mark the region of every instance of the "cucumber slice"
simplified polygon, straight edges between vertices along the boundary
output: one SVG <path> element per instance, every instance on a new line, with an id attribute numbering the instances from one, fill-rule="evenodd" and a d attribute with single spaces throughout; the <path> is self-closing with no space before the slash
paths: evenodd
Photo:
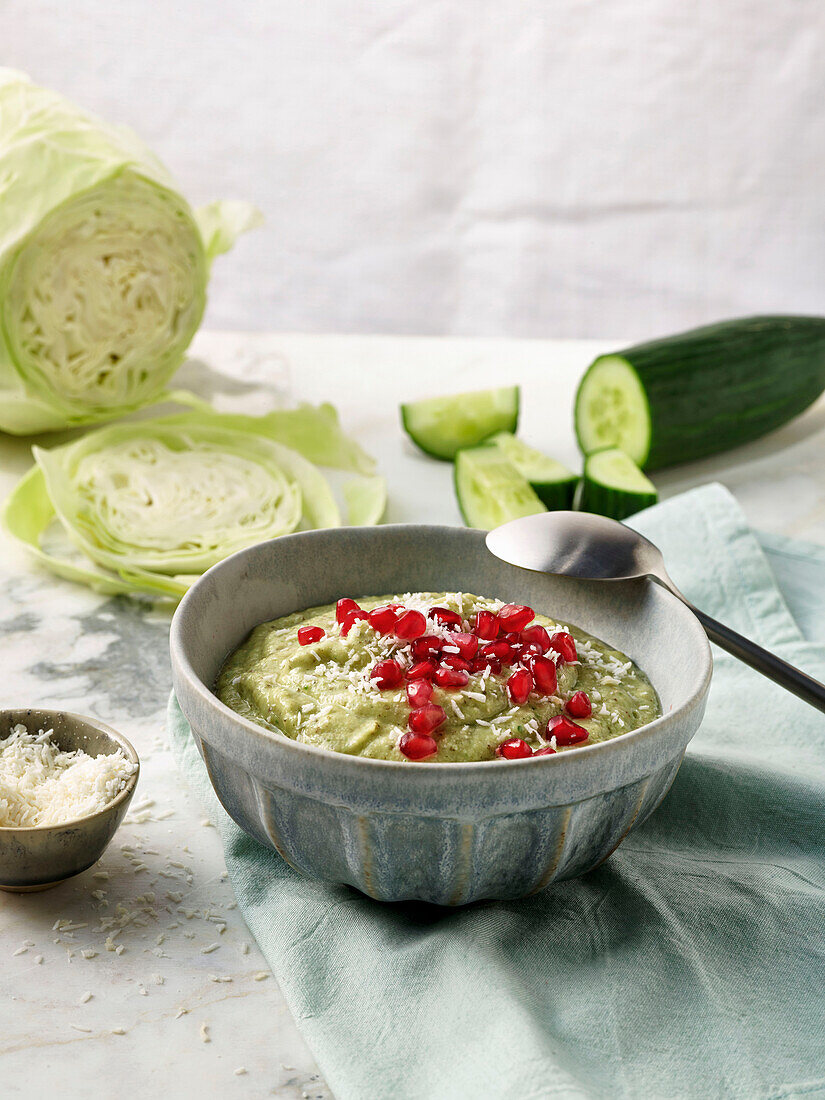
<path id="1" fill-rule="evenodd" d="M 825 389 L 825 318 L 800 316 L 759 316 L 722 322 L 639 345 L 594 360 L 579 386 L 575 408 L 575 429 L 584 455 L 607 446 L 619 446 L 641 467 L 650 470 L 711 455 L 752 441 L 784 424 L 807 408 Z"/>
<path id="2" fill-rule="evenodd" d="M 593 453 L 586 458 L 583 476 L 578 493 L 577 510 L 592 512 L 620 520 L 657 502 L 658 496 L 655 487 L 628 455 L 619 448 L 607 448 Z"/>
<path id="3" fill-rule="evenodd" d="M 524 443 L 509 432 L 499 432 L 488 441 L 501 450 L 505 457 L 522 477 L 526 479 L 548 510 L 567 510 L 572 508 L 573 500 L 579 477 L 561 463 Z"/>
<path id="4" fill-rule="evenodd" d="M 351 526 L 369 526 L 379 524 L 385 512 L 387 503 L 387 485 L 385 477 L 377 475 L 372 476 L 361 476 L 349 480 L 341 486 L 346 506 L 347 524 Z"/>
<path id="5" fill-rule="evenodd" d="M 400 410 L 403 428 L 418 447 L 430 456 L 444 460 L 453 460 L 460 450 L 477 446 L 499 430 L 514 432 L 518 422 L 520 394 L 517 386 L 444 396 L 401 405 Z"/>
<path id="6" fill-rule="evenodd" d="M 455 491 L 461 513 L 467 526 L 489 530 L 513 519 L 545 511 L 545 507 L 529 484 L 506 459 L 498 447 L 487 445 L 460 451 L 456 458 L 454 470 Z"/>

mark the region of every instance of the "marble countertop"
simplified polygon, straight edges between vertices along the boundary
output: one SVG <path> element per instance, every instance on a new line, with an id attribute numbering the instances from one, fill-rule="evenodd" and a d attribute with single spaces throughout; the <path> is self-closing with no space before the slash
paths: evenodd
<path id="1" fill-rule="evenodd" d="M 174 1097 L 270 1096 L 325 1100 L 330 1094 L 234 902 L 217 834 L 180 777 L 164 741 L 164 711 L 171 683 L 167 652 L 169 616 L 124 599 L 108 599 L 41 571 L 3 536 L 0 558 L 0 706 L 61 707 L 95 715 L 127 734 L 143 761 L 140 784 L 128 817 L 98 866 L 45 894 L 0 894 L 0 1073 L 3 1096 L 84 1098 L 111 1079 L 121 1100 L 172 1090 Z M 459 523 L 449 468 L 415 453 L 398 428 L 397 402 L 438 393 L 519 382 L 523 388 L 522 437 L 574 466 L 578 461 L 569 417 L 573 392 L 581 372 L 605 343 L 200 333 L 179 379 L 229 410 L 300 399 L 336 403 L 345 426 L 380 460 L 391 490 L 388 520 Z M 753 525 L 825 544 L 825 400 L 792 424 L 755 445 L 655 477 L 663 496 L 708 480 L 721 480 L 737 495 Z M 30 466 L 30 441 L 0 439 L 0 493 Z"/>

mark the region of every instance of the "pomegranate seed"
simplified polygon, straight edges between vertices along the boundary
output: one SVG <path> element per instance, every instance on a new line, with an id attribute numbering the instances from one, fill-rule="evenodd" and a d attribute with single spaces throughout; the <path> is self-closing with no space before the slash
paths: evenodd
<path id="1" fill-rule="evenodd" d="M 450 644 L 458 647 L 461 657 L 470 660 L 475 656 L 478 650 L 478 639 L 475 635 L 468 633 L 455 633 L 451 635 Z"/>
<path id="2" fill-rule="evenodd" d="M 423 635 L 413 641 L 411 648 L 413 656 L 416 660 L 424 660 L 430 658 L 439 656 L 444 645 L 444 640 L 438 637 L 431 635 Z"/>
<path id="3" fill-rule="evenodd" d="M 462 657 L 450 654 L 446 656 L 442 656 L 442 665 L 465 671 L 470 671 L 470 662 Z"/>
<path id="4" fill-rule="evenodd" d="M 544 695 L 554 695 L 557 690 L 557 671 L 554 662 L 545 656 L 536 656 L 532 660 L 530 665 L 537 690 Z"/>
<path id="5" fill-rule="evenodd" d="M 341 624 L 341 634 L 346 637 L 350 630 L 355 623 L 359 621 L 368 621 L 368 614 L 359 609 L 345 616 Z"/>
<path id="6" fill-rule="evenodd" d="M 397 637 L 406 640 L 412 640 L 421 637 L 426 632 L 426 620 L 424 616 L 421 612 L 414 610 L 408 610 L 399 616 L 395 625 L 394 630 Z"/>
<path id="7" fill-rule="evenodd" d="M 578 691 L 569 698 L 566 703 L 565 708 L 572 717 L 581 719 L 589 717 L 592 713 L 592 708 L 590 700 L 586 693 L 582 691 Z"/>
<path id="8" fill-rule="evenodd" d="M 431 680 L 436 670 L 436 666 L 434 662 L 429 660 L 423 660 L 415 663 L 410 667 L 406 674 L 407 680 L 411 681 L 420 680 Z"/>
<path id="9" fill-rule="evenodd" d="M 508 631 L 507 632 L 503 632 L 499 640 L 507 643 L 513 647 L 521 645 L 522 641 L 520 632 Z"/>
<path id="10" fill-rule="evenodd" d="M 507 691 L 510 699 L 513 704 L 522 704 L 526 702 L 529 695 L 534 686 L 533 678 L 528 670 L 521 668 L 511 674 L 506 683 Z"/>
<path id="11" fill-rule="evenodd" d="M 499 610 L 498 615 L 502 631 L 510 631 L 519 632 L 535 618 L 534 610 L 524 605 L 507 604 Z"/>
<path id="12" fill-rule="evenodd" d="M 409 731 L 403 734 L 399 742 L 399 750 L 409 759 L 417 761 L 422 760 L 434 754 L 437 750 L 437 742 L 428 734 Z"/>
<path id="13" fill-rule="evenodd" d="M 480 610 L 476 616 L 473 628 L 474 632 L 480 639 L 492 641 L 496 639 L 498 635 L 500 627 L 498 616 L 491 612 L 484 610 Z"/>
<path id="14" fill-rule="evenodd" d="M 555 736 L 558 745 L 572 745 L 587 740 L 589 736 L 589 732 L 563 715 L 559 715 L 549 720 L 543 736 L 546 741 Z"/>
<path id="15" fill-rule="evenodd" d="M 550 638 L 546 630 L 542 626 L 535 624 L 524 629 L 521 634 L 522 643 L 537 647 L 539 652 L 543 654 L 550 648 Z"/>
<path id="16" fill-rule="evenodd" d="M 493 656 L 503 665 L 508 665 L 512 664 L 515 656 L 513 649 L 506 641 L 496 641 L 484 646 L 481 651 L 481 656 Z"/>
<path id="17" fill-rule="evenodd" d="M 460 628 L 462 623 L 461 616 L 454 611 L 443 607 L 432 607 L 428 613 L 428 618 L 432 619 L 446 627 L 450 627 L 455 626 Z"/>
<path id="18" fill-rule="evenodd" d="M 306 626 L 299 628 L 297 635 L 300 646 L 310 645 L 318 641 L 325 636 L 325 631 L 319 627 Z"/>
<path id="19" fill-rule="evenodd" d="M 395 688 L 399 686 L 403 680 L 404 676 L 404 670 L 396 661 L 389 659 L 377 663 L 372 670 L 370 678 L 377 685 L 380 690 L 386 690 Z"/>
<path id="20" fill-rule="evenodd" d="M 492 655 L 478 656 L 474 658 L 470 665 L 470 671 L 474 673 L 482 673 L 485 669 L 489 668 L 491 673 L 498 676 L 502 670 L 502 665 L 498 658 Z"/>
<path id="21" fill-rule="evenodd" d="M 508 740 L 499 745 L 496 750 L 496 755 L 508 759 L 519 759 L 529 757 L 533 755 L 533 751 L 526 741 L 517 738 Z"/>
<path id="22" fill-rule="evenodd" d="M 577 661 L 578 657 L 575 642 L 572 636 L 566 632 L 558 632 L 553 634 L 550 640 L 550 647 L 561 655 L 565 662 L 569 663 Z"/>
<path id="23" fill-rule="evenodd" d="M 409 704 L 413 708 L 421 707 L 430 702 L 433 691 L 433 685 L 428 679 L 417 679 L 407 683 L 406 693 Z"/>
<path id="24" fill-rule="evenodd" d="M 447 666 L 438 667 L 434 675 L 434 680 L 437 685 L 445 689 L 456 689 L 465 686 L 469 680 L 469 672 L 463 669 L 458 669 Z"/>
<path id="25" fill-rule="evenodd" d="M 411 711 L 408 717 L 408 726 L 412 732 L 420 734 L 427 734 L 432 732 L 443 724 L 446 719 L 445 711 L 438 705 L 430 702 Z"/>
<path id="26" fill-rule="evenodd" d="M 371 610 L 368 614 L 368 619 L 370 624 L 379 634 L 384 635 L 391 633 L 395 626 L 397 618 L 396 611 L 388 605 Z"/>
<path id="27" fill-rule="evenodd" d="M 549 745 L 535 751 L 533 755 L 537 756 L 555 754 L 556 750 L 551 746 Z"/>
<path id="28" fill-rule="evenodd" d="M 344 620 L 354 612 L 361 610 L 357 602 L 349 598 L 342 598 L 337 601 L 336 608 L 336 620 L 339 624 L 343 624 Z"/>

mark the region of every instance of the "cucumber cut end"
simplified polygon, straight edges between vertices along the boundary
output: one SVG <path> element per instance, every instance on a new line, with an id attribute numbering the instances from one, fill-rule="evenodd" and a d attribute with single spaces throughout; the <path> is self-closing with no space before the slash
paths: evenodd
<path id="1" fill-rule="evenodd" d="M 614 354 L 596 359 L 585 374 L 577 393 L 575 407 L 575 427 L 580 448 L 585 455 L 607 447 L 620 447 L 637 465 L 643 466 L 650 452 L 652 427 L 649 407 L 645 391 L 634 368 L 626 359 Z"/>
<path id="2" fill-rule="evenodd" d="M 432 398 L 413 403 L 402 404 L 400 408 L 402 426 L 414 443 L 426 454 L 442 460 L 453 460 L 460 450 L 474 447 L 500 431 L 515 432 L 518 422 L 520 398 L 519 386 L 512 386 Z"/>
<path id="3" fill-rule="evenodd" d="M 460 511 L 466 524 L 474 528 L 490 530 L 513 519 L 545 511 L 545 507 L 530 485 L 494 446 L 482 446 L 460 451 L 456 458 L 454 470 L 455 491 Z"/>

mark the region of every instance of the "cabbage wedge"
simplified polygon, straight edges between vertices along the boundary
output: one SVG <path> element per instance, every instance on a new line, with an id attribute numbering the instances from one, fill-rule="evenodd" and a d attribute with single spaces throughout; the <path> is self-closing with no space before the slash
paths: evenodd
<path id="1" fill-rule="evenodd" d="M 374 469 L 374 461 L 341 430 L 332 406 L 305 407 L 256 417 L 201 410 L 101 427 L 72 442 L 49 449 L 33 447 L 36 465 L 22 478 L 5 503 L 2 519 L 7 530 L 53 572 L 107 594 L 144 594 L 177 601 L 197 576 L 230 554 L 249 545 L 301 529 L 340 526 L 341 512 L 326 476 L 297 449 L 314 454 L 321 451 L 358 476 L 342 486 L 350 523 L 369 524 L 378 522 L 386 504 L 386 484 L 379 475 L 359 473 L 364 467 Z M 314 431 L 320 422 L 334 431 L 322 447 Z M 288 446 L 277 438 L 279 432 L 295 446 Z"/>
<path id="2" fill-rule="evenodd" d="M 21 435 L 110 419 L 157 401 L 180 363 L 203 315 L 211 259 L 230 248 L 239 234 L 259 223 L 261 214 L 245 203 L 213 203 L 196 213 L 176 189 L 166 170 L 132 132 L 93 119 L 55 93 L 32 84 L 23 74 L 0 68 L 0 430 Z"/>

